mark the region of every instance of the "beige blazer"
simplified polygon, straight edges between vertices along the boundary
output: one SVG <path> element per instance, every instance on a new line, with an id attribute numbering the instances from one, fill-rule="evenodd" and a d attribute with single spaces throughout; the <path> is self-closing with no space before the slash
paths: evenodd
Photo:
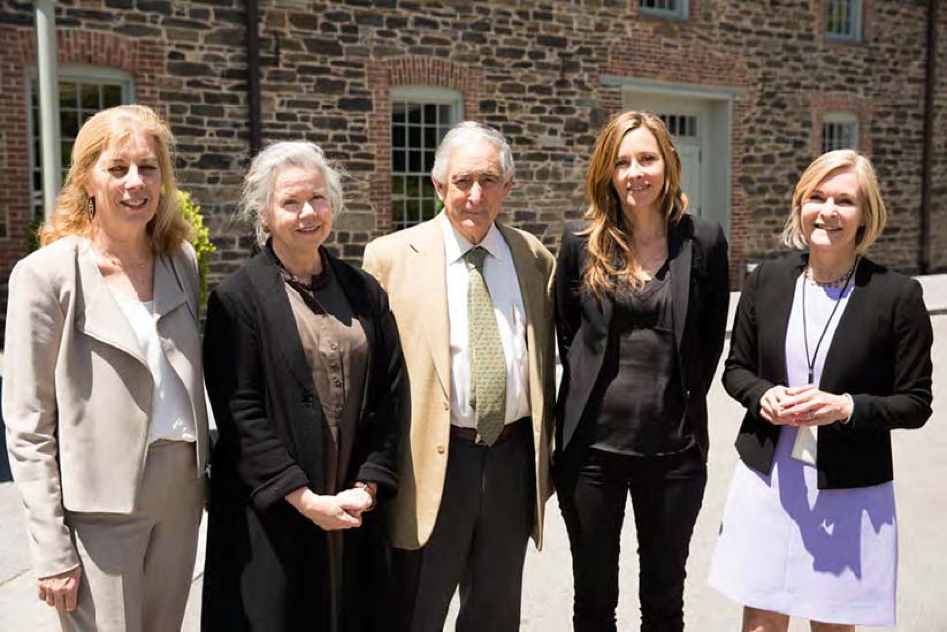
<path id="1" fill-rule="evenodd" d="M 399 491 L 390 508 L 392 543 L 398 548 L 417 549 L 426 543 L 433 529 L 442 497 L 449 449 L 450 369 L 449 331 L 444 244 L 440 218 L 375 240 L 365 249 L 364 268 L 376 277 L 389 294 L 389 301 L 397 322 L 410 382 L 411 402 L 411 427 L 399 458 Z M 552 491 L 549 469 L 554 420 L 555 356 L 552 294 L 553 256 L 534 236 L 519 230 L 497 225 L 510 248 L 527 316 L 527 340 L 529 360 L 529 391 L 535 452 L 536 496 L 534 539 L 541 549 L 544 506 Z"/>
<path id="2" fill-rule="evenodd" d="M 88 239 L 70 236 L 43 248 L 17 263 L 10 277 L 5 339 L 5 369 L 2 405 L 12 472 L 26 509 L 34 569 L 40 578 L 74 568 L 79 562 L 64 519 L 64 511 L 130 513 L 134 508 L 147 454 L 153 379 L 134 333 L 100 273 Z M 187 244 L 176 255 L 155 259 L 154 302 L 158 333 L 169 362 L 189 392 L 198 439 L 196 477 L 204 477 L 208 443 L 198 318 L 199 300 L 195 253 Z"/>

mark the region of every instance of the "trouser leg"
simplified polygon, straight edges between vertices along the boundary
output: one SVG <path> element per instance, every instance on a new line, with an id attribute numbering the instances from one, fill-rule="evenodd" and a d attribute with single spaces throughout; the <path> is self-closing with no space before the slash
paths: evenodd
<path id="1" fill-rule="evenodd" d="M 404 610 L 399 617 L 411 632 L 442 632 L 452 596 L 460 581 L 468 560 L 468 555 L 480 506 L 480 476 L 482 456 L 477 446 L 453 439 L 450 444 L 443 494 L 434 528 L 428 542 L 417 551 L 396 550 L 393 559 L 397 581 L 405 582 L 406 601 L 401 606 Z"/>
<path id="2" fill-rule="evenodd" d="M 618 564 L 620 549 L 620 538 L 628 489 L 628 484 L 621 465 L 622 456 L 578 446 L 579 453 L 566 456 L 557 475 L 557 492 L 561 510 L 569 537 L 572 554 L 575 596 L 574 601 L 573 627 L 576 632 L 612 632 L 617 629 L 615 612 L 618 601 Z"/>
<path id="3" fill-rule="evenodd" d="M 467 567 L 461 579 L 460 590 L 461 605 L 457 623 L 457 632 L 511 632 L 519 629 L 523 570 L 527 545 L 533 526 L 535 511 L 535 482 L 531 426 L 524 423 L 504 443 L 490 447 L 473 447 L 481 452 L 481 507 L 474 531 Z"/>
<path id="4" fill-rule="evenodd" d="M 193 443 L 177 442 L 164 442 L 150 449 L 149 466 L 142 486 L 154 523 L 144 560 L 143 628 L 147 632 L 160 632 L 180 629 L 190 591 L 197 547 L 203 497 L 203 481 L 196 476 L 196 455 Z"/>
<path id="5" fill-rule="evenodd" d="M 694 448 L 683 453 L 662 457 L 637 459 L 631 479 L 631 489 L 639 546 L 640 582 L 641 632 L 677 632 L 683 630 L 683 594 L 690 540 L 701 505 L 707 477 L 705 464 L 698 450 Z"/>

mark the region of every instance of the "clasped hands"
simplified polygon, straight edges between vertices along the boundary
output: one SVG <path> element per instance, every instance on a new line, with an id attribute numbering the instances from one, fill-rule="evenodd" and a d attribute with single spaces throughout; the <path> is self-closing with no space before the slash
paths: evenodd
<path id="1" fill-rule="evenodd" d="M 319 495 L 306 487 L 302 487 L 288 494 L 285 498 L 291 504 L 303 515 L 319 527 L 327 531 L 353 528 L 362 525 L 362 514 L 374 506 L 374 498 L 368 486 L 347 489 L 332 495 Z"/>
<path id="2" fill-rule="evenodd" d="M 775 425 L 814 426 L 825 425 L 849 419 L 853 412 L 853 403 L 850 397 L 828 393 L 810 385 L 789 388 L 778 385 L 766 390 L 760 401 L 760 415 L 767 421 Z"/>

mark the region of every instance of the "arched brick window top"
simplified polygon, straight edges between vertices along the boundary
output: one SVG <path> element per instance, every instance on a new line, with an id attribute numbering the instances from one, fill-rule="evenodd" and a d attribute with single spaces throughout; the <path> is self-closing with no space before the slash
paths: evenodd
<path id="1" fill-rule="evenodd" d="M 370 124 L 370 138 L 376 149 L 375 181 L 379 184 L 372 188 L 371 199 L 375 209 L 376 229 L 380 232 L 389 232 L 430 215 L 430 209 L 426 209 L 425 195 L 418 187 L 417 196 L 413 195 L 414 189 L 408 189 L 409 181 L 420 188 L 423 183 L 423 168 L 404 168 L 400 161 L 409 160 L 413 154 L 404 151 L 411 143 L 398 142 L 393 145 L 393 135 L 407 132 L 408 120 L 406 97 L 414 95 L 422 98 L 425 94 L 436 97 L 431 101 L 437 118 L 432 119 L 436 127 L 444 127 L 444 105 L 453 100 L 457 102 L 450 110 L 452 118 L 478 120 L 482 75 L 479 69 L 454 63 L 448 60 L 412 56 L 371 63 L 368 68 L 369 86 L 373 93 L 374 107 Z M 395 123 L 393 116 L 404 117 L 405 127 Z M 416 199 L 419 205 L 416 217 L 412 210 Z M 426 125 L 426 111 L 422 115 L 420 126 Z M 425 144 L 418 155 L 422 161 L 427 154 L 423 152 Z M 398 198 L 397 210 L 393 204 L 393 196 Z M 393 211 L 397 211 L 398 219 L 393 220 Z M 398 166 L 393 164 L 395 157 L 399 162 Z"/>

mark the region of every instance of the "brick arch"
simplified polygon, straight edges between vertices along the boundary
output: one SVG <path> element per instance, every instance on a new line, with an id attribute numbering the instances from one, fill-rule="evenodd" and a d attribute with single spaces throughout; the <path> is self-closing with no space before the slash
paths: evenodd
<path id="1" fill-rule="evenodd" d="M 390 94 L 392 88 L 400 86 L 429 86 L 456 90 L 463 95 L 464 115 L 467 120 L 478 120 L 482 78 L 481 69 L 455 63 L 447 60 L 416 56 L 407 56 L 373 63 L 367 67 L 368 85 L 373 97 L 373 110 L 370 116 L 369 138 L 375 149 L 375 185 L 371 190 L 371 200 L 375 216 L 375 228 L 378 233 L 386 233 L 391 231 L 391 150 L 390 122 L 391 114 Z"/>

